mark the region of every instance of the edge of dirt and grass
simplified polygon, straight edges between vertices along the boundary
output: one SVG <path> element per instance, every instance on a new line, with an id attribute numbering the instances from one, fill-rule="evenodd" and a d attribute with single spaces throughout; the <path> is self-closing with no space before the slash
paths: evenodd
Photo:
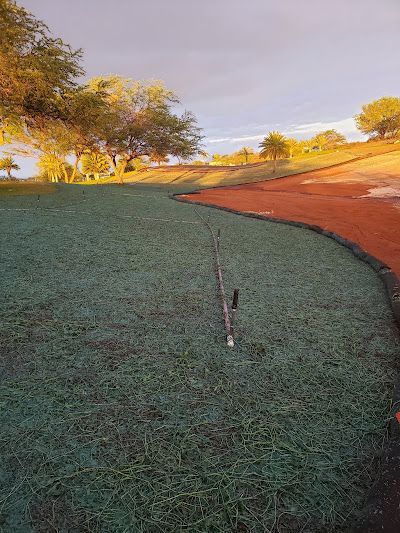
<path id="1" fill-rule="evenodd" d="M 380 531 L 388 533 L 400 530 L 400 517 L 398 517 L 398 509 L 400 497 L 400 427 L 396 417 L 397 410 L 400 409 L 400 379 L 395 386 L 391 411 L 389 417 L 388 435 L 381 464 L 380 475 L 371 489 L 367 499 L 364 518 L 361 524 L 355 527 L 354 532 L 359 533 L 374 533 Z M 278 223 L 286 224 L 311 230 L 330 238 L 349 249 L 357 257 L 370 265 L 383 281 L 389 296 L 393 313 L 400 328 L 400 280 L 390 268 L 378 259 L 369 255 L 355 243 L 343 238 L 335 233 L 324 230 L 319 226 L 261 215 L 254 213 L 247 213 L 194 200 L 180 197 L 183 193 L 170 194 L 170 197 L 177 201 L 211 207 L 248 217 L 261 219 Z M 57 184 L 13 181 L 0 183 L 0 195 L 41 194 L 51 194 L 58 190 Z M 345 161 L 298 172 L 293 172 L 285 175 L 302 174 L 330 167 L 336 167 L 360 159 L 371 157 L 400 149 L 400 145 L 376 145 L 374 150 L 365 151 L 371 147 L 364 143 L 363 149 L 365 153 L 351 153 L 352 157 Z M 136 183 L 146 185 L 169 185 L 176 186 L 195 185 L 196 182 L 172 180 L 166 183 L 161 181 L 141 180 L 132 181 L 127 183 Z M 277 173 L 270 178 L 264 175 L 247 183 L 269 179 L 286 177 Z M 250 166 L 259 172 L 267 167 L 270 163 L 257 163 Z M 224 181 L 224 185 L 209 186 L 206 188 L 211 188 L 235 185 L 240 184 Z M 318 154 L 311 159 L 321 162 L 322 155 Z M 216 170 L 207 168 L 208 172 L 226 172 L 226 170 Z M 242 172 L 248 172 L 250 165 L 244 168 L 239 167 Z M 198 184 L 198 191 L 207 185 Z M 163 172 L 170 173 L 177 173 L 176 169 Z M 113 183 L 108 179 L 101 183 Z M 93 182 L 89 184 L 99 184 L 99 182 Z M 194 173 L 199 170 L 193 169 Z"/>
<path id="2" fill-rule="evenodd" d="M 371 488 L 366 498 L 365 512 L 364 517 L 353 529 L 354 533 L 398 533 L 400 529 L 400 516 L 398 512 L 400 505 L 400 376 L 398 376 L 394 386 L 391 409 L 388 418 L 388 425 L 387 438 L 384 447 L 379 476 Z M 352 252 L 357 258 L 366 263 L 376 272 L 382 281 L 386 290 L 394 317 L 400 334 L 400 279 L 390 267 L 365 251 L 356 243 L 344 238 L 336 233 L 325 230 L 317 225 L 266 216 L 260 214 L 240 211 L 230 208 L 211 204 L 182 197 L 182 193 L 170 194 L 171 199 L 181 202 L 210 207 L 246 217 L 260 219 L 271 222 L 293 226 L 309 230 L 325 236 L 332 239 Z M 186 194 L 195 194 L 197 190 Z M 363 156 L 356 159 L 364 159 Z"/>

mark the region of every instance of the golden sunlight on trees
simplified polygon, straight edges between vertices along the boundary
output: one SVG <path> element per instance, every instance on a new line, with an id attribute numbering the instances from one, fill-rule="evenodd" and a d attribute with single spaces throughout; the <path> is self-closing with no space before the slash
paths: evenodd
<path id="1" fill-rule="evenodd" d="M 315 147 L 317 147 L 319 151 L 321 151 L 325 148 L 328 143 L 328 140 L 324 134 L 325 133 L 318 133 L 312 140 L 312 141 Z"/>
<path id="2" fill-rule="evenodd" d="M 287 137 L 286 142 L 288 148 L 289 158 L 293 157 L 295 153 L 300 153 L 301 151 L 301 146 L 298 140 L 294 138 L 288 138 Z"/>
<path id="3" fill-rule="evenodd" d="M 95 180 L 99 180 L 101 174 L 108 174 L 110 169 L 110 163 L 108 159 L 104 154 L 92 152 L 82 154 L 82 160 L 81 164 L 82 172 L 88 180 L 93 174 Z"/>
<path id="4" fill-rule="evenodd" d="M 323 131 L 322 134 L 325 138 L 327 142 L 325 146 L 325 148 L 330 149 L 334 148 L 345 143 L 346 143 L 346 137 L 342 134 L 338 132 L 334 129 Z"/>
<path id="5" fill-rule="evenodd" d="M 40 156 L 37 165 L 39 169 L 40 175 L 41 178 L 46 181 L 50 181 L 56 183 L 64 179 L 67 173 L 66 163 L 63 158 L 56 154 L 52 153 L 48 153 Z"/>
<path id="6" fill-rule="evenodd" d="M 276 169 L 276 161 L 283 158 L 288 157 L 289 149 L 288 145 L 287 140 L 282 134 L 277 131 L 272 131 L 262 141 L 259 146 L 261 148 L 260 155 L 263 158 L 272 160 L 274 165 L 273 170 L 275 173 Z"/>
<path id="7" fill-rule="evenodd" d="M 244 164 L 248 164 L 249 160 L 249 156 L 250 158 L 253 153 L 254 155 L 254 150 L 250 147 L 243 147 L 240 151 L 239 149 L 238 155 L 243 156 L 244 160 Z"/>
<path id="8" fill-rule="evenodd" d="M 12 157 L 13 156 L 6 156 L 0 159 L 0 170 L 5 170 L 7 174 L 8 179 L 12 179 L 12 171 L 15 170 L 19 170 L 19 166 Z"/>
<path id="9" fill-rule="evenodd" d="M 345 143 L 346 139 L 344 135 L 333 129 L 319 133 L 310 139 L 297 140 L 296 138 L 286 138 L 282 136 L 286 148 L 277 159 L 285 158 L 286 157 L 291 158 L 312 152 L 327 150 L 331 150 Z M 273 159 L 273 154 L 271 158 L 261 146 L 262 142 L 260 145 L 261 150 L 258 154 L 251 148 L 245 147 L 238 151 L 230 154 L 213 154 L 209 164 L 213 166 L 227 166 L 240 165 L 248 163 L 257 163 L 264 159 Z M 271 132 L 275 135 L 270 139 L 271 133 L 268 137 L 268 147 L 273 140 L 276 141 L 275 134 L 282 135 L 277 132 Z"/>
<path id="10" fill-rule="evenodd" d="M 384 139 L 396 137 L 400 132 L 400 98 L 396 97 L 384 97 L 362 106 L 362 112 L 356 115 L 355 119 L 358 129 L 363 133 L 368 135 L 372 138 Z"/>
<path id="11" fill-rule="evenodd" d="M 103 97 L 107 105 L 98 130 L 98 146 L 109 158 L 118 181 L 122 183 L 126 167 L 131 160 L 145 156 L 152 157 L 155 153 L 165 159 L 169 154 L 176 157 L 189 158 L 199 152 L 202 138 L 194 116 L 187 111 L 180 116 L 172 113 L 172 106 L 178 103 L 178 99 L 173 92 L 165 88 L 161 82 L 155 82 L 148 84 L 116 76 L 93 78 L 89 83 L 89 88 L 97 93 L 102 90 Z"/>
<path id="12" fill-rule="evenodd" d="M 76 179 L 84 153 L 95 153 L 107 158 L 119 182 L 123 183 L 123 175 L 131 162 L 160 153 L 165 161 L 169 155 L 187 160 L 201 152 L 202 135 L 193 114 L 187 111 L 179 115 L 173 110 L 179 102 L 177 96 L 160 82 L 149 83 L 127 79 L 119 76 L 95 77 L 86 85 L 79 85 L 77 79 L 83 72 L 80 65 L 81 51 L 75 51 L 61 40 L 51 36 L 46 26 L 23 8 L 16 5 L 13 0 L 0 0 L 0 144 L 14 143 L 16 153 L 38 157 L 40 170 L 50 179 L 70 183 Z M 67 162 L 73 159 L 73 166 Z"/>
<path id="13" fill-rule="evenodd" d="M 46 26 L 23 8 L 18 6 L 11 0 L 0 0 L 0 127 L 2 140 L 19 125 L 30 124 L 34 123 L 37 118 L 59 116 L 59 102 L 65 92 L 71 90 L 76 84 L 76 78 L 83 73 L 79 63 L 82 52 L 73 50 L 60 39 L 51 36 Z"/>

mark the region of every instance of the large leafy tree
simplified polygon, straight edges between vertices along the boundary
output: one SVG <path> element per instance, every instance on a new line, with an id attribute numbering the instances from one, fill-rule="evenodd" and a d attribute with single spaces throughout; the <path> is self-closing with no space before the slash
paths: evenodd
<path id="1" fill-rule="evenodd" d="M 12 156 L 6 156 L 0 159 L 0 170 L 5 170 L 9 179 L 12 179 L 12 170 L 19 170 L 20 168 L 18 164 L 15 161 Z"/>
<path id="2" fill-rule="evenodd" d="M 57 119 L 50 119 L 46 117 L 39 118 L 37 117 L 35 121 L 35 125 L 28 129 L 24 128 L 20 131 L 16 137 L 19 144 L 16 145 L 15 150 L 22 155 L 38 157 L 39 162 L 38 165 L 42 172 L 46 171 L 49 178 L 53 181 L 60 181 L 62 178 L 67 184 L 69 179 L 66 161 L 67 156 L 70 154 L 72 147 L 70 135 L 70 131 L 63 122 Z"/>
<path id="3" fill-rule="evenodd" d="M 61 121 L 63 126 L 64 134 L 62 142 L 67 142 L 69 147 L 69 153 L 73 155 L 74 159 L 74 163 L 72 167 L 72 171 L 68 178 L 69 183 L 73 182 L 76 176 L 81 158 L 85 151 L 90 151 L 94 152 L 98 151 L 101 137 L 100 133 L 108 108 L 105 96 L 100 87 L 98 91 L 92 91 L 86 85 L 80 86 L 65 94 L 60 107 L 62 112 Z"/>
<path id="4" fill-rule="evenodd" d="M 202 137 L 193 114 L 186 112 L 180 116 L 173 113 L 172 108 L 178 101 L 177 97 L 160 83 L 147 84 L 115 76 L 110 76 L 103 78 L 94 78 L 88 83 L 91 90 L 98 93 L 102 93 L 108 107 L 98 128 L 99 145 L 108 156 L 113 167 L 119 183 L 123 183 L 123 174 L 130 161 L 145 156 L 150 157 L 155 153 L 185 158 L 193 157 L 199 150 Z"/>
<path id="5" fill-rule="evenodd" d="M 272 131 L 262 141 L 259 146 L 261 148 L 260 153 L 260 157 L 264 159 L 269 159 L 273 161 L 273 172 L 277 171 L 276 170 L 276 163 L 277 159 L 288 157 L 289 150 L 288 147 L 287 140 L 282 134 L 277 131 Z"/>
<path id="6" fill-rule="evenodd" d="M 325 133 L 318 133 L 311 141 L 315 147 L 319 147 L 317 148 L 321 151 L 327 146 L 328 142 L 328 140 L 324 134 Z"/>
<path id="7" fill-rule="evenodd" d="M 81 50 L 74 51 L 60 39 L 53 37 L 44 23 L 38 20 L 34 16 L 11 0 L 0 0 L 0 142 L 6 142 L 8 135 L 13 134 L 16 128 L 34 124 L 36 120 L 51 117 L 60 117 L 60 99 L 65 92 L 74 88 L 76 79 L 82 72 L 79 63 L 81 56 Z"/>
<path id="8" fill-rule="evenodd" d="M 19 150 L 26 155 L 36 155 L 44 161 L 53 161 L 53 171 L 57 166 L 57 172 L 50 172 L 54 179 L 73 180 L 77 168 L 77 164 L 72 168 L 70 177 L 67 171 L 70 167 L 64 160 L 68 153 L 77 151 L 79 156 L 88 145 L 87 136 L 88 125 L 93 122 L 94 95 L 77 86 L 76 78 L 83 73 L 79 65 L 81 50 L 75 51 L 61 40 L 53 37 L 44 23 L 38 20 L 34 16 L 11 0 L 0 0 L 0 143 L 13 141 L 19 144 Z"/>
<path id="9" fill-rule="evenodd" d="M 328 148 L 333 148 L 339 145 L 345 144 L 346 142 L 346 136 L 334 129 L 330 129 L 325 131 L 321 133 L 325 138 L 327 142 L 325 147 Z"/>
<path id="10" fill-rule="evenodd" d="M 400 98 L 396 97 L 384 97 L 362 106 L 362 112 L 354 117 L 358 128 L 361 132 L 368 135 L 373 138 L 383 139 L 394 137 L 400 133 Z"/>
<path id="11" fill-rule="evenodd" d="M 16 150 L 23 155 L 34 156 L 40 158 L 48 156 L 48 160 L 64 161 L 63 167 L 66 171 L 62 173 L 62 179 L 67 183 L 72 183 L 76 176 L 80 159 L 85 151 L 98 151 L 99 139 L 99 126 L 102 122 L 104 113 L 107 106 L 103 99 L 103 95 L 89 90 L 84 85 L 66 93 L 60 98 L 59 105 L 60 116 L 56 118 L 48 117 L 36 117 L 35 122 L 28 127 L 21 128 L 15 136 L 14 141 L 18 143 Z M 67 156 L 73 156 L 74 162 L 72 166 L 65 163 Z"/>
<path id="12" fill-rule="evenodd" d="M 168 154 L 172 155 L 180 160 L 191 160 L 197 155 L 208 157 L 206 153 L 201 147 L 201 142 L 203 138 L 200 128 L 197 125 L 196 117 L 190 111 L 186 111 L 181 115 L 175 115 L 171 114 L 169 120 L 169 132 L 165 130 L 164 138 L 167 142 L 168 148 Z"/>
<path id="13" fill-rule="evenodd" d="M 53 38 L 44 24 L 12 0 L 0 0 L 0 142 L 18 141 L 20 148 L 25 154 L 38 156 L 42 161 L 52 161 L 53 169 L 50 174 L 55 178 L 71 182 L 75 179 L 80 159 L 85 152 L 103 152 L 108 156 L 119 181 L 123 182 L 123 173 L 130 162 L 155 153 L 190 159 L 199 152 L 202 137 L 194 116 L 188 112 L 178 115 L 172 109 L 179 102 L 175 95 L 160 83 L 141 83 L 115 76 L 93 79 L 88 86 L 77 86 L 76 79 L 82 72 L 79 65 L 81 52 L 73 50 L 59 39 Z M 72 154 L 75 160 L 72 168 L 66 161 Z"/>

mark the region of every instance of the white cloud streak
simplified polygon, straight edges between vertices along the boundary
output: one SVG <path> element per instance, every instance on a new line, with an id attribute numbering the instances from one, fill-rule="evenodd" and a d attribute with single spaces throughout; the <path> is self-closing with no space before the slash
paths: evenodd
<path id="1" fill-rule="evenodd" d="M 296 125 L 289 125 L 286 129 L 281 132 L 285 135 L 303 138 L 306 136 L 312 136 L 322 131 L 330 129 L 335 129 L 348 136 L 358 136 L 359 134 L 355 124 L 354 119 L 351 117 L 339 121 L 307 123 Z M 228 143 L 235 144 L 262 140 L 265 136 L 265 134 L 258 134 L 256 135 L 246 135 L 231 137 L 208 138 L 207 141 L 209 144 Z M 268 126 L 264 129 L 268 132 Z M 257 126 L 258 130 L 261 127 Z"/>

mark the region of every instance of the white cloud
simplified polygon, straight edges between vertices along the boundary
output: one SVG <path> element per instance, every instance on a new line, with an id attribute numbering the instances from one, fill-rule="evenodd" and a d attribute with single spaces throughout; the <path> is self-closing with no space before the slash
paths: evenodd
<path id="1" fill-rule="evenodd" d="M 327 122 L 319 122 L 287 125 L 287 129 L 282 130 L 282 134 L 303 138 L 307 136 L 312 136 L 319 132 L 330 129 L 334 129 L 352 138 L 361 138 L 359 133 L 356 127 L 354 119 L 351 117 L 337 121 Z M 254 141 L 261 141 L 265 136 L 265 132 L 264 134 L 220 137 L 214 138 L 208 138 L 207 141 L 209 144 L 228 143 L 234 144 L 239 143 L 244 143 Z M 262 125 L 266 132 L 274 128 L 267 125 Z M 254 130 L 258 130 L 262 127 L 256 125 L 251 128 Z"/>
<path id="2" fill-rule="evenodd" d="M 262 139 L 266 135 L 254 135 L 252 136 L 228 137 L 222 138 L 211 138 L 207 139 L 207 142 L 211 144 L 215 143 L 228 142 L 234 143 L 239 142 L 252 141 L 256 141 Z"/>
<path id="3" fill-rule="evenodd" d="M 290 126 L 288 127 L 292 128 L 282 133 L 287 134 L 295 135 L 297 134 L 316 133 L 326 130 L 331 129 L 335 129 L 344 134 L 357 133 L 358 131 L 354 119 L 352 117 L 341 120 L 330 122 L 317 122 L 298 125 Z"/>

